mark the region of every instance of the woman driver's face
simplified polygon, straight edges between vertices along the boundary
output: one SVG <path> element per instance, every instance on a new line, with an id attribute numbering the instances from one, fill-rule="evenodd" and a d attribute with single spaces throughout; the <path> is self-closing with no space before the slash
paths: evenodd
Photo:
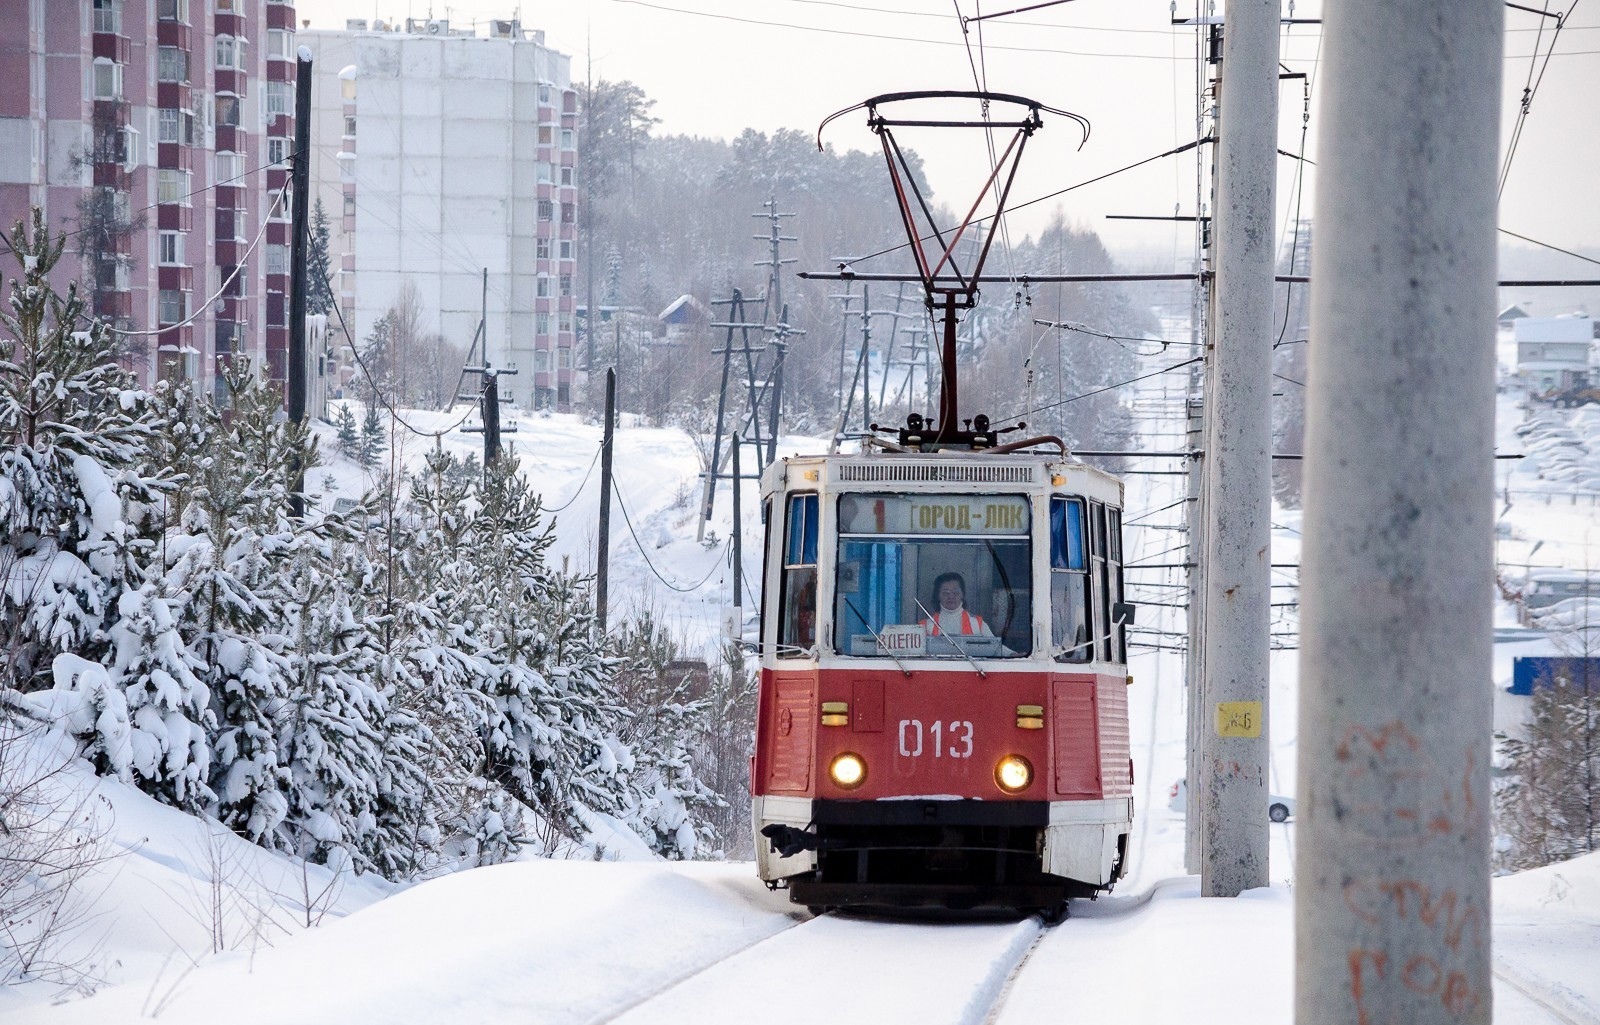
<path id="1" fill-rule="evenodd" d="M 964 596 L 963 588 L 957 581 L 947 581 L 939 587 L 938 594 L 941 607 L 946 610 L 956 610 L 962 607 Z"/>

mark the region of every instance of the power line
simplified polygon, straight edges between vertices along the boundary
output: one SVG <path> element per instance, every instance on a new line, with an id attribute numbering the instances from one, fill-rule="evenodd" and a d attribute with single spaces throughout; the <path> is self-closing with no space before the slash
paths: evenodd
<path id="1" fill-rule="evenodd" d="M 710 571 L 696 584 L 686 588 L 674 584 L 666 579 L 654 566 L 638 537 L 619 488 L 613 479 L 612 487 L 630 534 L 647 567 L 664 585 L 679 593 L 692 593 L 704 585 L 719 568 L 719 564 L 714 562 Z M 733 529 L 739 529 L 739 525 L 735 524 Z M 726 540 L 723 547 L 727 547 Z"/>
<path id="2" fill-rule="evenodd" d="M 193 313 L 183 320 L 151 330 L 123 331 L 107 325 L 107 329 L 114 335 L 125 337 L 142 337 L 159 335 L 192 324 L 217 300 L 224 297 L 232 283 L 245 269 L 247 260 L 264 238 L 267 228 L 272 221 L 274 212 L 282 203 L 287 193 L 288 182 L 278 190 L 278 196 L 269 207 L 260 228 L 243 255 L 237 262 L 232 272 L 220 285 L 218 291 L 204 301 Z"/>
<path id="3" fill-rule="evenodd" d="M 1202 357 L 1194 357 L 1168 366 L 1159 370 L 1051 403 L 1018 413 L 995 418 L 996 423 L 1014 420 L 1099 394 L 1121 388 L 1131 384 L 1200 362 Z"/>

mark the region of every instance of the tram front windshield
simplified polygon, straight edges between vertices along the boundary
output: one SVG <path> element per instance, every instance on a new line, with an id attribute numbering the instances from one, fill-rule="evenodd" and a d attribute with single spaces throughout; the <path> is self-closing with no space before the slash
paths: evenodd
<path id="1" fill-rule="evenodd" d="M 1022 657 L 1032 649 L 1030 507 L 1023 495 L 850 494 L 838 498 L 839 543 L 834 615 L 836 651 L 844 656 L 917 658 Z"/>

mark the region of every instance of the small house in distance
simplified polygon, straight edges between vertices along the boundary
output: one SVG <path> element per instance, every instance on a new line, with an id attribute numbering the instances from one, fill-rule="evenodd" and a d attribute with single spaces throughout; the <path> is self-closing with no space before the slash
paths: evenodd
<path id="1" fill-rule="evenodd" d="M 1516 321 L 1527 318 L 1530 314 L 1520 305 L 1514 304 L 1502 310 L 1497 317 L 1497 323 L 1500 328 L 1511 328 Z"/>
<path id="2" fill-rule="evenodd" d="M 1595 369 L 1591 361 L 1596 324 L 1584 313 L 1564 316 L 1544 318 L 1523 317 L 1514 321 L 1513 329 L 1517 352 L 1517 370 L 1531 394 L 1542 394 L 1580 387 L 1592 382 Z"/>
<path id="3" fill-rule="evenodd" d="M 663 327 L 665 342 L 676 342 L 693 337 L 711 322 L 710 310 L 706 306 L 691 295 L 685 294 L 679 297 L 659 314 L 658 319 Z"/>

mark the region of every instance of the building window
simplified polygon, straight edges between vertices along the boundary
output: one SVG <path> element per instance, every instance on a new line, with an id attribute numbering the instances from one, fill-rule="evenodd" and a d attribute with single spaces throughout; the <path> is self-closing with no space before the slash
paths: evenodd
<path id="1" fill-rule="evenodd" d="M 558 313 L 558 332 L 562 334 L 571 334 L 573 330 L 573 313 L 565 310 Z"/>
<path id="2" fill-rule="evenodd" d="M 216 66 L 220 69 L 239 69 L 242 65 L 242 57 L 243 41 L 231 35 L 219 35 L 215 41 Z"/>
<path id="3" fill-rule="evenodd" d="M 243 154 L 223 151 L 216 153 L 216 181 L 218 185 L 229 184 L 241 184 L 244 171 L 243 162 Z"/>
<path id="4" fill-rule="evenodd" d="M 572 186 L 574 183 L 574 171 L 572 166 L 568 165 L 562 165 L 560 173 L 560 184 L 564 186 Z"/>
<path id="5" fill-rule="evenodd" d="M 541 199 L 537 201 L 537 216 L 539 221 L 551 221 L 553 213 L 553 206 L 551 201 L 546 199 Z"/>
<path id="6" fill-rule="evenodd" d="M 549 106 L 551 102 L 551 86 L 547 83 L 540 83 L 538 86 L 538 102 L 539 106 Z"/>
<path id="7" fill-rule="evenodd" d="M 573 150 L 575 147 L 575 132 L 571 129 L 563 129 L 561 133 L 561 148 L 564 150 Z"/>
<path id="8" fill-rule="evenodd" d="M 184 236 L 181 232 L 173 231 L 161 231 L 158 238 L 158 263 L 165 265 L 184 265 Z"/>
<path id="9" fill-rule="evenodd" d="M 122 147 L 120 158 L 124 170 L 130 172 L 137 169 L 140 164 L 139 156 L 140 134 L 137 129 L 127 126 L 122 126 L 118 129 L 119 137 L 119 142 Z"/>
<path id="10" fill-rule="evenodd" d="M 538 126 L 537 141 L 540 146 L 548 146 L 553 144 L 553 128 L 548 125 L 542 125 Z"/>
<path id="11" fill-rule="evenodd" d="M 179 290 L 159 290 L 159 309 L 158 314 L 159 322 L 163 324 L 172 324 L 184 320 L 187 315 L 187 293 Z"/>
<path id="12" fill-rule="evenodd" d="M 546 275 L 540 275 L 536 281 L 536 296 L 542 298 L 550 296 L 550 278 Z"/>
<path id="13" fill-rule="evenodd" d="M 270 115 L 286 115 L 290 113 L 293 107 L 293 85 L 287 82 L 268 82 L 266 86 L 266 112 Z"/>
<path id="14" fill-rule="evenodd" d="M 215 226 L 217 241 L 231 241 L 236 239 L 235 225 L 236 221 L 236 210 L 229 208 L 220 207 L 216 211 Z"/>
<path id="15" fill-rule="evenodd" d="M 94 0 L 94 31 L 115 34 L 121 34 L 122 28 L 122 16 L 123 0 Z"/>
<path id="16" fill-rule="evenodd" d="M 562 222 L 568 224 L 575 223 L 575 218 L 577 203 L 564 203 L 562 206 Z"/>
<path id="17" fill-rule="evenodd" d="M 553 164 L 548 161 L 539 161 L 537 164 L 537 181 L 541 184 L 549 184 L 553 182 L 552 174 L 553 168 Z"/>
<path id="18" fill-rule="evenodd" d="M 269 244 L 266 248 L 266 274 L 289 274 L 290 251 L 288 246 L 279 244 Z"/>
<path id="19" fill-rule="evenodd" d="M 550 258 L 551 249 L 550 244 L 550 239 L 543 237 L 536 238 L 536 258 L 540 260 L 546 260 Z"/>
<path id="20" fill-rule="evenodd" d="M 573 293 L 573 279 L 571 274 L 561 274 L 559 283 L 561 296 L 571 296 Z"/>
<path id="21" fill-rule="evenodd" d="M 354 195 L 345 195 L 343 198 L 343 215 L 349 217 L 355 216 L 356 212 L 356 199 Z"/>
<path id="22" fill-rule="evenodd" d="M 267 142 L 267 154 L 269 163 L 275 166 L 282 165 L 288 162 L 291 151 L 290 146 L 291 140 L 285 137 L 268 137 Z"/>
<path id="23" fill-rule="evenodd" d="M 535 371 L 541 373 L 548 372 L 549 368 L 549 360 L 550 354 L 547 350 L 541 349 L 535 351 Z"/>
<path id="24" fill-rule="evenodd" d="M 157 0 L 157 16 L 159 21 L 178 22 L 184 24 L 189 24 L 189 0 Z"/>
<path id="25" fill-rule="evenodd" d="M 232 13 L 238 11 L 238 0 L 215 0 L 215 10 L 219 13 Z"/>
<path id="26" fill-rule="evenodd" d="M 558 355 L 557 363 L 558 369 L 569 369 L 573 366 L 572 355 L 572 349 L 569 347 L 563 347 L 558 349 L 557 357 Z"/>
<path id="27" fill-rule="evenodd" d="M 292 59 L 292 32 L 280 29 L 269 29 L 267 35 L 267 58 Z"/>
<path id="28" fill-rule="evenodd" d="M 122 98 L 123 70 L 121 65 L 113 62 L 106 58 L 96 58 L 93 65 L 94 99 L 113 100 Z"/>
<path id="29" fill-rule="evenodd" d="M 536 336 L 547 336 L 550 332 L 550 321 L 549 314 L 544 312 L 539 312 L 535 314 L 536 320 L 536 327 L 535 332 Z"/>
<path id="30" fill-rule="evenodd" d="M 574 242 L 571 240 L 561 240 L 560 245 L 560 258 L 564 260 L 569 260 L 574 258 Z"/>
<path id="31" fill-rule="evenodd" d="M 178 110 L 170 108 L 160 108 L 158 115 L 158 141 L 162 143 L 178 143 L 180 132 L 180 119 Z"/>
<path id="32" fill-rule="evenodd" d="M 164 169 L 158 170 L 157 197 L 157 204 L 178 204 L 184 206 L 190 206 L 189 195 L 191 191 L 189 184 L 191 173 L 184 169 Z"/>
<path id="33" fill-rule="evenodd" d="M 189 55 L 187 51 L 174 47 L 158 47 L 157 73 L 158 81 L 165 82 L 189 82 Z"/>
<path id="34" fill-rule="evenodd" d="M 215 98 L 215 121 L 217 125 L 237 127 L 241 122 L 241 107 L 238 96 L 224 93 L 219 93 Z"/>

